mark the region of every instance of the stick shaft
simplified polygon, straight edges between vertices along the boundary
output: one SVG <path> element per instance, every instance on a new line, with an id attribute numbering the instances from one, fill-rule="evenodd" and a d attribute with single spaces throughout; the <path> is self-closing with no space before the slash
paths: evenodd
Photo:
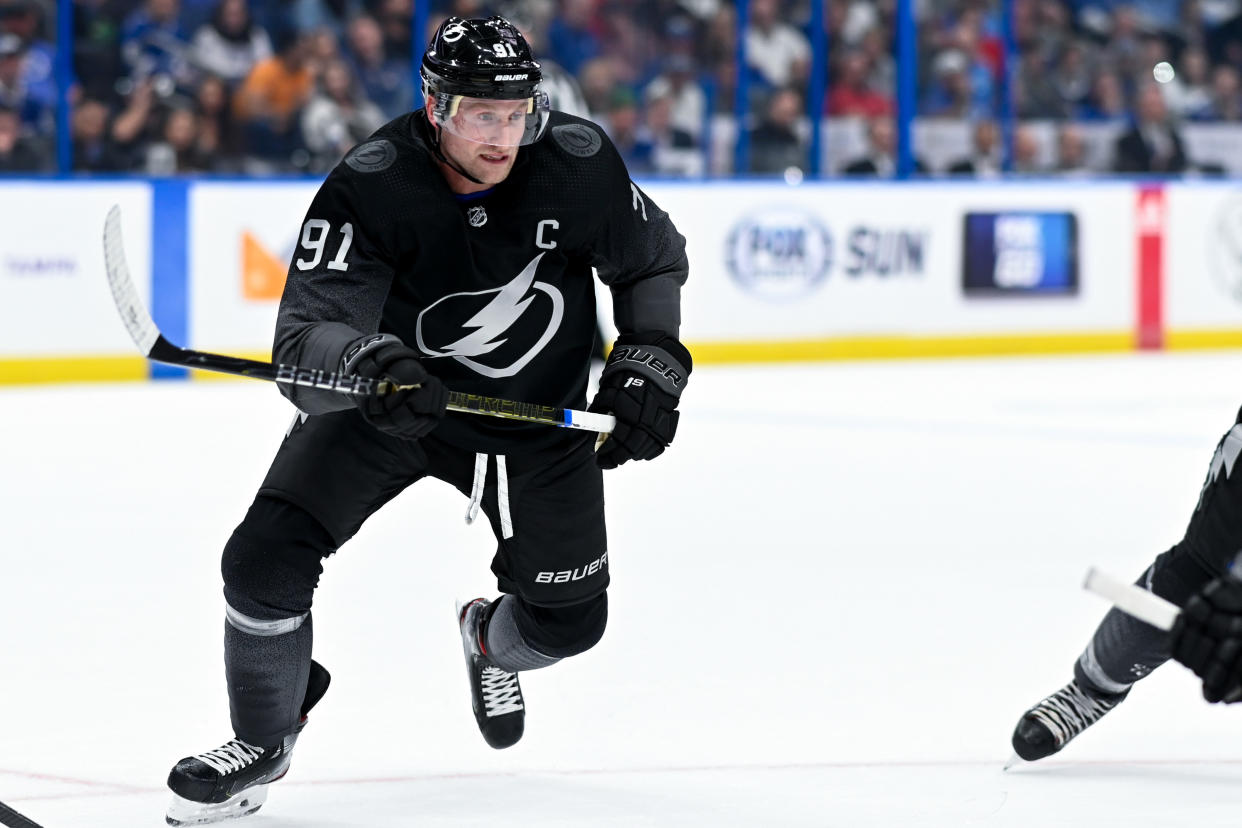
<path id="1" fill-rule="evenodd" d="M 173 365 L 319 389 L 356 396 L 382 394 L 403 388 L 384 381 L 286 364 L 277 364 L 188 349 L 175 345 L 163 336 L 140 299 L 130 277 L 121 236 L 119 208 L 114 206 L 107 216 L 104 232 L 105 263 L 109 282 L 117 309 L 136 345 L 148 359 Z M 555 407 L 450 391 L 447 408 L 451 411 L 597 432 L 601 434 L 611 433 L 617 423 L 612 415 Z"/>
<path id="2" fill-rule="evenodd" d="M 1088 570 L 1084 584 L 1085 589 L 1107 599 L 1124 612 L 1161 630 L 1167 631 L 1171 630 L 1180 610 L 1176 605 L 1136 585 L 1116 579 L 1092 567 Z"/>

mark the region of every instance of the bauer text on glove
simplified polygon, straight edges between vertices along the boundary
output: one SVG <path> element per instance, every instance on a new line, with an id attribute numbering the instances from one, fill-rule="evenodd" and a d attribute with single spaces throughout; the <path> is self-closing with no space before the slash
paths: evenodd
<path id="1" fill-rule="evenodd" d="M 692 369 L 691 353 L 675 338 L 661 333 L 640 334 L 624 334 L 617 339 L 601 375 L 599 391 L 589 407 L 590 411 L 614 414 L 617 421 L 616 427 L 595 456 L 598 464 L 602 469 L 612 469 L 630 460 L 649 460 L 661 454 L 674 438 L 679 420 L 678 401 Z"/>

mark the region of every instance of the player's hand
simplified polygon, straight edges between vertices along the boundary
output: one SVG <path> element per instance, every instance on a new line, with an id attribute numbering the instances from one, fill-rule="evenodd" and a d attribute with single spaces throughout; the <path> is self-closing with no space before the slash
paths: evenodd
<path id="1" fill-rule="evenodd" d="M 1203 680 L 1203 696 L 1210 702 L 1242 702 L 1242 582 L 1230 574 L 1210 582 L 1203 590 L 1190 598 L 1175 622 L 1171 638 L 1172 656 Z"/>
<path id="2" fill-rule="evenodd" d="M 419 361 L 418 354 L 391 334 L 378 334 L 358 340 L 347 351 L 343 359 L 343 372 L 380 380 L 387 380 L 398 385 L 415 385 L 419 387 L 376 396 L 355 397 L 354 401 L 367 421 L 382 432 L 412 441 L 425 435 L 435 428 L 446 411 L 447 391 L 439 379 L 429 374 Z"/>
<path id="3" fill-rule="evenodd" d="M 601 375 L 599 392 L 589 406 L 588 411 L 613 414 L 617 421 L 615 429 L 597 452 L 596 461 L 602 469 L 612 469 L 630 460 L 649 460 L 661 454 L 674 438 L 679 420 L 678 401 L 692 368 L 692 356 L 678 340 L 665 334 L 623 334 L 616 341 Z"/>

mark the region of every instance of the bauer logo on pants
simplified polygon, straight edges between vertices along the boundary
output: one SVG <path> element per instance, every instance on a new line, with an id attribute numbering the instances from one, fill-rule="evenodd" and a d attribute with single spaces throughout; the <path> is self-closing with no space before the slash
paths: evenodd
<path id="1" fill-rule="evenodd" d="M 605 552 L 601 557 L 581 567 L 570 570 L 552 571 L 544 571 L 538 572 L 535 578 L 535 583 L 546 584 L 560 584 L 580 580 L 586 577 L 594 576 L 606 568 L 607 562 L 607 553 Z"/>

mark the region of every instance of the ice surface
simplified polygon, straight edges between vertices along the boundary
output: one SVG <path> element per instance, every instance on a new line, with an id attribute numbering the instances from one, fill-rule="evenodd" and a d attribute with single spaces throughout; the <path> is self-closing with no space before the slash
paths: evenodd
<path id="1" fill-rule="evenodd" d="M 1002 774 L 1011 729 L 1026 706 L 1061 686 L 1105 605 L 1078 587 L 1089 564 L 1128 580 L 1181 535 L 1219 436 L 1231 425 L 1242 396 L 1242 354 L 1170 354 L 1080 358 L 869 363 L 696 370 L 677 443 L 663 459 L 608 473 L 612 619 L 598 648 L 549 670 L 522 675 L 529 710 L 525 740 L 507 752 L 488 749 L 475 729 L 452 611 L 454 599 L 495 592 L 487 567 L 493 544 L 486 524 L 464 525 L 465 499 L 436 481 L 418 484 L 379 513 L 327 565 L 315 606 L 316 654 L 335 680 L 300 742 L 289 777 L 274 786 L 262 812 L 236 824 L 265 828 L 375 826 L 1051 826 L 1233 824 L 1242 780 L 1242 709 L 1213 708 L 1199 700 L 1195 678 L 1175 664 L 1159 671 L 1061 756 Z M 0 390 L 0 491 L 5 538 L 0 585 L 0 799 L 48 828 L 162 826 L 167 771 L 180 756 L 213 748 L 230 737 L 223 674 L 219 550 L 248 505 L 293 412 L 266 383 L 198 382 Z"/>

